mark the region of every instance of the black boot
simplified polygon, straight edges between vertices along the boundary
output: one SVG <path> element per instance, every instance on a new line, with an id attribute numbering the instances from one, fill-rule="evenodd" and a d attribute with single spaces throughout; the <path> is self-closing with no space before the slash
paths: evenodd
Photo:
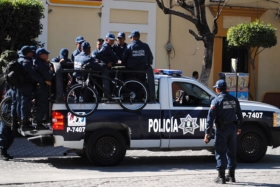
<path id="1" fill-rule="evenodd" d="M 18 129 L 18 121 L 16 116 L 13 116 L 12 119 L 11 130 L 13 131 Z"/>
<path id="2" fill-rule="evenodd" d="M 235 170 L 234 169 L 230 169 L 228 172 L 228 174 L 226 176 L 226 181 L 231 182 L 236 182 L 235 175 Z"/>
<path id="3" fill-rule="evenodd" d="M 12 156 L 7 153 L 7 149 L 3 149 L 2 152 L 6 158 L 7 157 L 9 159 L 13 159 L 13 156 Z"/>
<path id="4" fill-rule="evenodd" d="M 24 131 L 30 131 L 35 129 L 31 126 L 31 125 L 29 121 L 25 119 L 22 119 L 21 122 L 21 130 Z"/>
<path id="5" fill-rule="evenodd" d="M 221 184 L 225 184 L 226 183 L 225 176 L 225 171 L 223 170 L 221 171 L 220 169 L 218 172 L 218 177 L 213 181 L 216 183 Z"/>
<path id="6" fill-rule="evenodd" d="M 9 159 L 6 155 L 5 157 L 4 151 L 5 152 L 3 148 L 0 148 L 0 160 L 5 161 L 9 161 Z"/>
<path id="7" fill-rule="evenodd" d="M 38 120 L 37 118 L 37 121 L 36 130 L 47 130 L 45 126 L 43 124 L 42 120 Z"/>

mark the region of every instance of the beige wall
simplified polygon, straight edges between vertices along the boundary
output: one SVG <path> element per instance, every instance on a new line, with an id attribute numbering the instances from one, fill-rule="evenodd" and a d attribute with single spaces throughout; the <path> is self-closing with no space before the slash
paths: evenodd
<path id="1" fill-rule="evenodd" d="M 100 35 L 100 18 L 97 13 L 100 12 L 100 9 L 86 8 L 62 7 L 56 6 L 49 6 L 49 9 L 53 9 L 48 15 L 48 48 L 51 52 L 50 56 L 51 58 L 58 55 L 61 48 L 67 48 L 71 54 L 76 48 L 75 41 L 77 36 L 84 36 L 85 40 L 91 43 L 93 49 L 95 49 L 96 40 Z"/>
<path id="2" fill-rule="evenodd" d="M 197 70 L 200 74 L 203 60 L 204 47 L 202 42 L 197 42 L 189 33 L 189 29 L 193 29 L 197 33 L 193 24 L 181 18 L 174 16 L 171 19 L 171 26 L 170 41 L 175 49 L 170 54 L 170 63 L 165 47 L 168 41 L 169 31 L 169 16 L 164 14 L 161 9 L 156 8 L 156 36 L 155 53 L 154 55 L 156 60 L 155 65 L 156 68 L 164 68 L 179 69 L 183 70 L 183 74 L 187 76 L 191 76 L 192 72 Z M 56 56 L 61 48 L 65 47 L 69 49 L 70 53 L 75 49 L 75 38 L 79 35 L 85 36 L 83 37 L 92 44 L 94 50 L 96 39 L 100 37 L 100 29 L 101 19 L 97 14 L 102 10 L 98 8 L 82 8 L 68 7 L 48 6 L 53 11 L 48 14 L 48 48 L 51 52 L 51 57 Z M 280 91 L 280 82 L 279 75 L 280 65 L 279 61 L 280 57 L 279 48 L 279 43 L 276 46 L 265 50 L 259 55 L 258 100 L 260 100 L 264 92 L 271 91 Z M 234 6 L 261 7 L 269 9 L 259 18 L 266 24 L 269 23 L 280 29 L 279 19 L 275 20 L 275 14 L 276 10 L 270 10 L 273 8 L 277 9 L 279 4 L 270 2 L 258 2 L 254 0 L 246 0 L 246 4 L 243 0 L 229 1 L 228 5 Z M 140 11 L 131 11 L 127 10 L 126 17 L 132 15 L 140 19 L 136 21 L 141 23 L 148 18 Z M 113 22 L 123 22 L 119 19 L 123 19 L 123 11 L 113 10 L 115 16 L 119 11 L 121 15 L 110 17 Z M 210 30 L 212 27 L 212 23 L 213 17 L 208 8 L 206 10 Z M 130 0 L 130 2 L 147 2 L 151 3 L 156 1 L 150 0 Z M 214 84 L 212 72 L 208 84 L 210 88 Z M 164 0 L 166 6 L 169 6 L 169 0 Z M 125 22 L 136 22 L 128 18 Z M 173 9 L 182 10 L 177 5 Z M 277 33 L 278 39 L 280 34 L 278 29 Z M 146 38 L 144 34 L 143 38 L 144 42 Z M 210 5 L 208 0 L 206 5 Z"/>

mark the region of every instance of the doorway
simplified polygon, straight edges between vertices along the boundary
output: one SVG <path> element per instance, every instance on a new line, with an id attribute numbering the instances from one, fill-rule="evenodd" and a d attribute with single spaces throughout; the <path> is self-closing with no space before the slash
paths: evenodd
<path id="1" fill-rule="evenodd" d="M 234 58 L 238 60 L 237 65 L 237 72 L 248 73 L 248 53 L 247 48 L 233 47 L 229 47 L 228 44 L 226 37 L 223 37 L 223 41 L 222 58 L 222 72 L 231 72 L 231 59 Z"/>

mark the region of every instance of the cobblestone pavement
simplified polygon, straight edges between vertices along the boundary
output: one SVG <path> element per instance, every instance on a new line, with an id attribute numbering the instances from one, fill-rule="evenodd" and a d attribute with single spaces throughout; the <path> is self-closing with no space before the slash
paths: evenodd
<path id="1" fill-rule="evenodd" d="M 128 186 L 143 187 L 153 187 L 157 186 L 164 187 L 195 186 L 217 186 L 213 181 L 217 174 L 215 170 L 215 159 L 213 155 L 207 151 L 190 151 L 152 152 L 144 150 L 128 150 L 124 160 L 120 165 L 112 167 L 97 167 L 92 165 L 84 158 L 79 157 L 72 153 L 68 156 L 62 156 L 67 149 L 59 147 L 57 148 L 39 148 L 22 138 L 17 138 L 9 151 L 16 159 L 6 162 L 0 160 L 0 186 L 30 186 L 39 187 L 50 186 L 55 187 L 62 186 L 69 187 L 76 186 L 111 187 L 124 187 Z M 239 163 L 237 173 L 237 183 L 229 183 L 222 186 L 280 186 L 280 148 L 274 149 L 269 148 L 266 155 L 260 162 L 248 164 L 244 163 Z"/>

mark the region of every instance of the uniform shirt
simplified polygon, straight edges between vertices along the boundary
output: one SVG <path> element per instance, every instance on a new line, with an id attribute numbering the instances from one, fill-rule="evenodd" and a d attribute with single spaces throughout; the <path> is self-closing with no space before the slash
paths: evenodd
<path id="1" fill-rule="evenodd" d="M 61 63 L 61 67 L 65 69 L 72 69 L 73 68 L 73 64 L 72 64 L 68 62 L 73 62 L 69 59 L 67 59 L 66 58 L 65 63 Z M 52 62 L 60 62 L 60 58 L 61 60 L 60 56 L 56 56 L 58 57 L 54 57 L 51 61 Z"/>
<path id="2" fill-rule="evenodd" d="M 45 81 L 42 75 L 38 74 L 34 66 L 33 67 L 33 63 L 32 58 L 24 57 L 26 56 L 21 55 L 18 60 L 18 61 L 22 66 L 24 70 L 27 75 L 27 77 L 31 78 L 34 81 L 38 83 L 44 83 Z"/>
<path id="3" fill-rule="evenodd" d="M 71 57 L 72 62 L 74 62 L 75 56 L 76 56 L 82 52 L 77 48 L 76 49 L 72 54 Z"/>
<path id="4" fill-rule="evenodd" d="M 118 56 L 114 53 L 112 48 L 109 44 L 105 43 L 103 43 L 101 48 L 98 52 L 97 51 L 96 58 L 102 61 L 106 64 L 109 64 L 107 63 L 112 62 L 112 65 L 117 64 L 118 59 L 119 60 Z"/>
<path id="5" fill-rule="evenodd" d="M 134 40 L 133 42 L 128 45 L 126 50 L 124 52 L 123 59 L 123 63 L 127 68 L 131 68 L 136 66 L 142 69 L 146 69 L 146 65 L 152 65 L 153 61 L 153 56 L 148 44 L 144 43 L 139 40 Z"/>
<path id="6" fill-rule="evenodd" d="M 93 51 L 91 56 L 95 59 L 95 62 L 100 63 L 104 63 L 104 62 L 96 57 L 99 50 L 97 49 Z"/>
<path id="7" fill-rule="evenodd" d="M 36 70 L 39 74 L 43 76 L 44 80 L 44 82 L 47 81 L 51 81 L 53 79 L 54 75 L 54 74 L 50 69 L 50 64 L 47 62 L 46 62 L 39 58 L 38 58 L 34 61 L 34 65 Z"/>
<path id="8" fill-rule="evenodd" d="M 86 63 L 87 65 L 88 63 L 87 68 L 92 68 L 90 69 L 95 70 L 102 71 L 102 67 L 97 63 L 96 63 L 94 58 L 92 57 L 91 57 L 84 52 L 81 52 L 80 54 L 75 57 L 74 64 L 74 69 L 77 70 L 81 70 Z M 83 78 L 82 77 L 82 73 L 78 72 L 74 72 L 73 75 L 75 77 L 79 79 Z"/>
<path id="9" fill-rule="evenodd" d="M 123 46 L 122 46 L 118 44 L 116 44 L 113 46 L 113 50 L 118 57 L 120 61 L 121 60 L 122 60 L 124 52 L 127 47 L 127 45 L 125 42 Z"/>
<path id="10" fill-rule="evenodd" d="M 234 125 L 234 121 L 238 121 L 238 124 L 242 124 L 243 119 L 239 101 L 233 96 L 231 96 L 228 92 L 224 91 L 223 90 L 211 103 L 211 105 L 208 113 L 207 120 L 206 128 L 205 133 L 209 135 L 213 126 L 214 120 L 221 119 L 226 122 L 233 122 L 231 123 L 224 124 L 225 126 L 228 125 Z M 241 126 L 237 127 L 240 128 L 240 127 Z"/>

